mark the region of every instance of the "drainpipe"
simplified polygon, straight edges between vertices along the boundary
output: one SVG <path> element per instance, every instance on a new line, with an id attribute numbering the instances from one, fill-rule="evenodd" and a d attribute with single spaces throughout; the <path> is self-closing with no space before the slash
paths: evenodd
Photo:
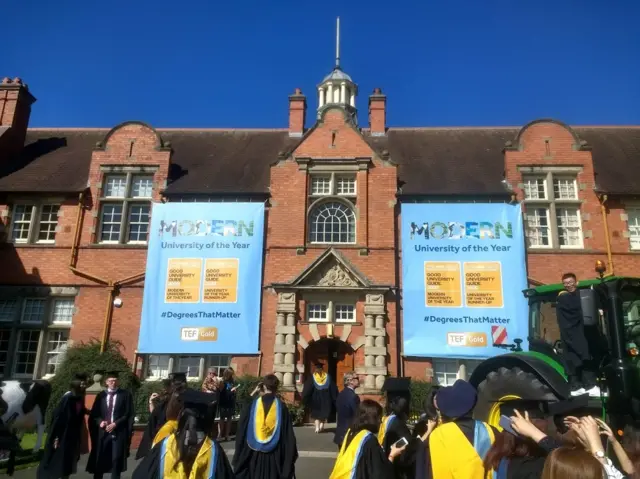
<path id="1" fill-rule="evenodd" d="M 107 306 L 105 316 L 102 336 L 100 349 L 100 353 L 103 353 L 105 351 L 107 342 L 110 334 L 113 312 L 113 305 L 114 295 L 116 288 L 113 284 L 110 283 L 107 289 L 108 290 L 107 299 Z"/>
<path id="2" fill-rule="evenodd" d="M 601 211 L 604 227 L 605 239 L 607 255 L 608 265 L 608 269 L 609 275 L 614 275 L 614 265 L 612 255 L 611 241 L 609 232 L 608 223 L 608 217 L 607 212 L 606 203 L 608 199 L 608 195 L 604 194 L 599 197 L 600 201 Z"/>

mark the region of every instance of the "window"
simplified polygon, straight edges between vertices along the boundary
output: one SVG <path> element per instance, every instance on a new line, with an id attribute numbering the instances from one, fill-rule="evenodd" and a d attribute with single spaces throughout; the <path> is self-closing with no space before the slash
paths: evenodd
<path id="1" fill-rule="evenodd" d="M 99 242 L 110 244 L 146 244 L 148 235 L 150 220 L 151 201 L 153 190 L 153 175 L 129 174 L 111 174 L 105 176 L 103 187 L 103 196 L 101 200 Z"/>
<path id="2" fill-rule="evenodd" d="M 640 208 L 627 209 L 629 235 L 630 241 L 630 248 L 633 250 L 640 250 Z"/>
<path id="3" fill-rule="evenodd" d="M 69 330 L 57 330 L 49 332 L 48 339 L 45 375 L 54 375 L 57 367 L 61 364 L 67 349 L 69 336 Z"/>
<path id="4" fill-rule="evenodd" d="M 459 368 L 457 360 L 452 360 L 434 359 L 432 364 L 433 364 L 434 377 L 438 385 L 443 386 L 451 386 L 458 378 L 458 372 Z"/>
<path id="5" fill-rule="evenodd" d="M 342 196 L 356 196 L 356 177 L 353 175 L 342 175 L 334 173 L 329 174 L 314 174 L 310 176 L 311 189 L 310 187 L 311 196 L 329 196 L 333 195 Z"/>
<path id="6" fill-rule="evenodd" d="M 328 202 L 316 206 L 311 213 L 310 218 L 310 243 L 355 243 L 355 215 L 353 209 L 345 204 L 338 202 Z"/>
<path id="7" fill-rule="evenodd" d="M 549 173 L 539 175 L 527 176 L 523 177 L 523 188 L 526 212 L 525 222 L 528 244 L 530 248 L 583 248 L 582 222 L 580 214 L 580 203 L 576 178 L 563 174 Z"/>
<path id="8" fill-rule="evenodd" d="M 169 372 L 170 358 L 169 356 L 153 355 L 149 355 L 147 362 L 147 372 L 146 376 L 151 378 L 160 379 L 168 377 Z"/>
<path id="9" fill-rule="evenodd" d="M 335 322 L 355 322 L 355 306 L 351 305 L 337 304 L 335 307 Z"/>
<path id="10" fill-rule="evenodd" d="M 182 372 L 186 373 L 189 380 L 201 380 L 206 369 L 210 367 L 216 368 L 220 376 L 224 370 L 230 366 L 232 356 L 222 355 L 196 356 L 148 355 L 146 359 L 146 378 L 150 380 L 157 380 L 168 377 L 171 372 Z M 204 358 L 205 369 L 201 369 L 200 367 Z"/>
<path id="11" fill-rule="evenodd" d="M 307 304 L 307 320 L 310 322 L 329 322 L 328 309 L 328 304 Z"/>
<path id="12" fill-rule="evenodd" d="M 58 216 L 60 205 L 56 204 L 45 204 L 23 203 L 21 204 L 15 204 L 12 208 L 10 233 L 12 242 L 22 244 L 30 243 L 49 244 L 55 243 L 56 231 L 58 223 Z"/>
<path id="13" fill-rule="evenodd" d="M 355 305 L 351 304 L 337 304 L 332 301 L 322 303 L 316 302 L 311 302 L 307 303 L 307 322 L 328 322 L 347 323 L 356 321 Z"/>
<path id="14" fill-rule="evenodd" d="M 75 309 L 73 297 L 48 297 L 41 298 L 0 299 L 0 376 L 7 378 L 31 378 L 53 375 L 64 357 L 69 339 L 69 333 Z"/>
<path id="15" fill-rule="evenodd" d="M 450 386 L 454 384 L 456 380 L 461 379 L 469 380 L 475 369 L 482 361 L 474 360 L 441 359 L 440 359 L 433 359 L 432 364 L 434 375 L 434 379 L 437 384 L 441 386 Z M 461 366 L 465 366 L 466 377 L 462 377 L 461 372 Z"/>

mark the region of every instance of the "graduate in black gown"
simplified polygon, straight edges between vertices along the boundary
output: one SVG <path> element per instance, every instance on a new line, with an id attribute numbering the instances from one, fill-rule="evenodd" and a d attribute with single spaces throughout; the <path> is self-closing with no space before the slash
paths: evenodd
<path id="1" fill-rule="evenodd" d="M 386 455 L 390 454 L 392 445 L 404 437 L 408 442 L 408 446 L 394 461 L 393 466 L 395 473 L 394 477 L 397 479 L 404 479 L 413 478 L 415 474 L 415 463 L 417 447 L 423 443 L 418 437 L 413 437 L 409 429 L 406 424 L 409 405 L 407 400 L 402 397 L 395 397 L 389 401 L 387 415 L 383 417 L 378 434 L 378 440 L 382 447 Z"/>
<path id="2" fill-rule="evenodd" d="M 86 375 L 78 374 L 70 384 L 69 391 L 64 394 L 54 411 L 52 420 L 47 437 L 43 456 L 37 471 L 37 479 L 53 479 L 66 478 L 77 472 L 77 463 L 80 457 L 83 436 L 82 431 L 85 426 L 84 421 L 86 411 L 85 406 Z"/>
<path id="3" fill-rule="evenodd" d="M 389 479 L 394 477 L 393 463 L 404 450 L 392 446 L 388 455 L 382 450 L 377 437 L 381 424 L 383 409 L 377 402 L 366 398 L 359 405 L 353 422 L 345 437 L 329 479 Z"/>
<path id="4" fill-rule="evenodd" d="M 593 357 L 587 337 L 584 322 L 579 290 L 577 288 L 577 279 L 574 273 L 567 273 L 562 276 L 562 280 L 565 290 L 557 296 L 556 312 L 560 334 L 563 345 L 563 360 L 564 360 L 572 395 L 579 395 L 587 393 L 596 397 L 600 397 L 600 391 L 596 384 L 597 373 L 592 361 Z"/>
<path id="5" fill-rule="evenodd" d="M 154 439 L 157 433 L 167 420 L 166 415 L 166 409 L 171 395 L 172 387 L 172 381 L 169 379 L 163 379 L 162 384 L 163 390 L 159 393 L 155 393 L 150 396 L 149 401 L 150 412 L 148 421 L 136 454 L 136 460 L 144 457 L 150 450 Z"/>
<path id="6" fill-rule="evenodd" d="M 324 370 L 323 364 L 319 362 L 315 364 L 315 371 L 306 382 L 303 389 L 302 396 L 303 403 L 310 409 L 310 414 L 315 422 L 315 432 L 318 433 L 324 431 L 324 426 L 335 405 L 338 391 L 336 385 L 330 376 Z"/>
<path id="7" fill-rule="evenodd" d="M 189 390 L 181 393 L 181 400 L 185 407 L 179 413 L 177 430 L 155 445 L 136 468 L 133 474 L 132 479 L 186 479 L 190 478 L 203 479 L 231 479 L 235 477 L 224 450 L 211 436 L 216 408 L 216 403 L 211 401 L 211 395 L 197 391 Z"/>
<path id="8" fill-rule="evenodd" d="M 233 463 L 236 479 L 290 479 L 295 478 L 295 463 L 298 457 L 297 447 L 291 419 L 286 404 L 276 396 L 279 382 L 275 375 L 271 374 L 264 377 L 259 394 L 242 412 L 238 425 Z"/>
<path id="9" fill-rule="evenodd" d="M 97 395 L 89 416 L 89 432 L 91 439 L 91 449 L 86 470 L 94 475 L 94 479 L 102 479 L 104 473 L 110 473 L 112 479 L 119 479 L 122 471 L 126 471 L 134 420 L 134 406 L 132 393 L 119 387 L 117 372 L 111 372 L 106 375 L 107 389 Z"/>

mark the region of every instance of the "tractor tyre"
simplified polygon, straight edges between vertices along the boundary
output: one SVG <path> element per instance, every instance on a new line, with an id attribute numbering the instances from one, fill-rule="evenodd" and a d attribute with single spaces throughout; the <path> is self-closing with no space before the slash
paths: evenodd
<path id="1" fill-rule="evenodd" d="M 558 398 L 546 384 L 536 375 L 516 367 L 510 369 L 503 367 L 490 372 L 478 387 L 478 399 L 474 411 L 474 418 L 487 422 L 496 427 L 500 416 L 496 422 L 496 408 L 501 403 L 516 398 L 525 400 L 538 401 L 547 401 L 551 402 L 558 401 Z"/>

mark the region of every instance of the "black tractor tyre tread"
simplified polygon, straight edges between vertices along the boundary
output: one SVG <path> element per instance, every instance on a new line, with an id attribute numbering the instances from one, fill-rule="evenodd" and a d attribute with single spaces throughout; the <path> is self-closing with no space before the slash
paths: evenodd
<path id="1" fill-rule="evenodd" d="M 526 400 L 547 401 L 551 402 L 558 401 L 558 398 L 547 385 L 540 380 L 535 374 L 524 371 L 518 367 L 510 368 L 502 367 L 497 370 L 491 371 L 482 382 L 478 385 L 478 398 L 474 412 L 474 418 L 486 421 L 490 410 L 493 405 L 498 399 L 507 395 L 516 395 Z"/>

